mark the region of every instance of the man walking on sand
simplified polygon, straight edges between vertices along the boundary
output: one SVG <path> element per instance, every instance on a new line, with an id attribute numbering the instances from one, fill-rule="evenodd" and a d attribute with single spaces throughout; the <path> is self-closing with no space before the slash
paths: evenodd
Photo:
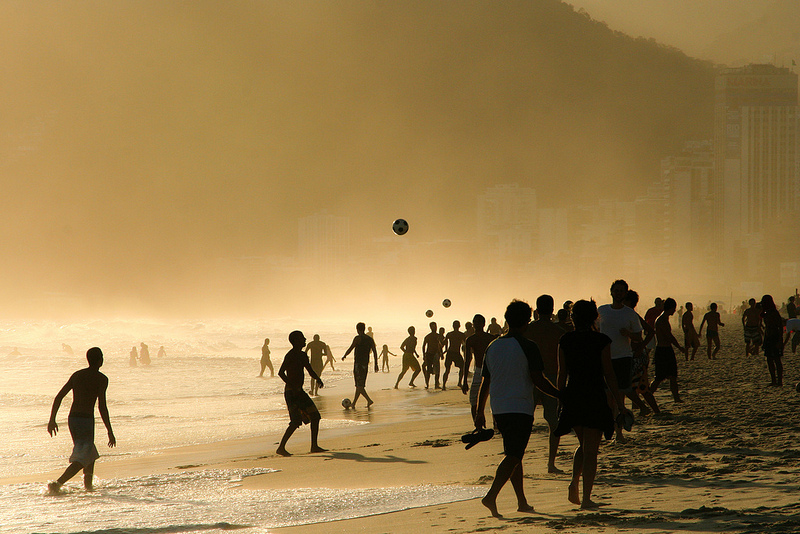
<path id="1" fill-rule="evenodd" d="M 693 303 L 689 302 L 685 303 L 686 311 L 681 317 L 681 324 L 685 339 L 686 355 L 686 360 L 694 360 L 697 351 L 700 345 L 699 337 L 693 322 Z M 692 350 L 691 356 L 689 356 L 689 350 L 690 346 Z"/>
<path id="2" fill-rule="evenodd" d="M 100 414 L 108 433 L 108 447 L 114 447 L 117 443 L 111 427 L 106 398 L 108 378 L 98 370 L 103 364 L 103 355 L 101 349 L 94 347 L 87 351 L 86 357 L 89 366 L 74 373 L 54 398 L 47 430 L 51 437 L 56 435 L 58 431 L 56 416 L 63 399 L 71 389 L 73 393 L 73 400 L 68 419 L 68 423 L 73 442 L 73 451 L 69 458 L 70 464 L 59 479 L 48 484 L 50 494 L 56 494 L 62 486 L 83 468 L 84 474 L 84 486 L 87 491 L 93 491 L 93 473 L 95 461 L 99 456 L 94 440 L 94 407 L 96 402 Z"/>
<path id="3" fill-rule="evenodd" d="M 321 417 L 313 401 L 303 388 L 304 380 L 304 370 L 308 370 L 311 377 L 315 381 L 318 388 L 323 387 L 323 383 L 312 367 L 307 355 L 302 349 L 306 344 L 306 339 L 301 331 L 292 331 L 288 337 L 293 348 L 287 353 L 277 375 L 285 382 L 284 396 L 290 416 L 290 422 L 282 438 L 276 453 L 282 456 L 291 456 L 285 447 L 295 430 L 304 424 L 310 423 L 311 429 L 311 453 L 327 451 L 318 445 L 319 424 Z"/>
<path id="4" fill-rule="evenodd" d="M 373 338 L 365 333 L 366 326 L 363 322 L 359 322 L 356 326 L 357 334 L 354 338 L 350 346 L 342 357 L 343 362 L 350 353 L 354 350 L 354 368 L 355 394 L 351 405 L 355 407 L 357 401 L 361 395 L 366 399 L 368 408 L 374 403 L 368 395 L 365 388 L 367 375 L 369 370 L 369 360 L 370 352 L 374 353 L 374 369 L 376 373 L 379 372 L 378 357 L 376 346 Z"/>
<path id="5" fill-rule="evenodd" d="M 522 459 L 531 434 L 534 410 L 533 387 L 537 387 L 545 393 L 558 398 L 559 392 L 544 375 L 544 365 L 538 346 L 523 336 L 533 312 L 527 303 L 515 300 L 508 305 L 505 316 L 509 328 L 508 333 L 492 342 L 486 351 L 475 419 L 475 429 L 482 429 L 486 426 L 485 409 L 487 398 L 491 396 L 491 410 L 498 428 L 502 435 L 505 455 L 498 467 L 492 485 L 481 503 L 488 508 L 493 516 L 502 517 L 497 510 L 496 499 L 503 486 L 510 480 L 517 498 L 519 512 L 533 512 L 524 494 Z"/>
<path id="6" fill-rule="evenodd" d="M 465 352 L 464 379 L 462 383 L 462 392 L 465 394 L 469 393 L 469 397 L 471 408 L 471 413 L 474 421 L 476 414 L 479 390 L 482 377 L 482 371 L 485 353 L 490 343 L 495 340 L 497 336 L 488 333 L 484 331 L 486 321 L 485 317 L 480 314 L 476 314 L 473 319 L 473 325 L 475 330 L 474 334 L 468 337 L 465 342 Z M 470 364 L 474 357 L 474 369 L 471 386 L 468 386 L 468 373 Z"/>

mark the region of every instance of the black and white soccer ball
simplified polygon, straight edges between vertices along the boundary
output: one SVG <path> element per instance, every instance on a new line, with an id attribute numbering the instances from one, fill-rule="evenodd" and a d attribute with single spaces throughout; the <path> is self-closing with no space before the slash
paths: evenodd
<path id="1" fill-rule="evenodd" d="M 392 228 L 393 232 L 400 237 L 408 232 L 409 226 L 406 220 L 401 218 L 394 221 Z"/>
<path id="2" fill-rule="evenodd" d="M 451 302 L 450 299 L 444 299 L 442 303 L 442 306 L 446 308 L 448 308 L 451 306 Z"/>

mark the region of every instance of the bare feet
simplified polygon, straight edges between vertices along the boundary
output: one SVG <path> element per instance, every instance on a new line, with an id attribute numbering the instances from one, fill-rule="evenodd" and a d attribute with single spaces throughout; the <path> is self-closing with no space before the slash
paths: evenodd
<path id="1" fill-rule="evenodd" d="M 518 507 L 517 511 L 531 513 L 535 511 L 533 506 L 532 506 L 526 502 L 518 504 Z"/>
<path id="2" fill-rule="evenodd" d="M 593 501 L 589 499 L 584 499 L 584 500 L 581 504 L 581 508 L 584 509 L 595 509 L 600 507 L 600 504 Z"/>
<path id="3" fill-rule="evenodd" d="M 288 457 L 293 456 L 283 447 L 279 447 L 276 451 L 277 454 L 286 457 Z"/>
<path id="4" fill-rule="evenodd" d="M 564 474 L 566 473 L 562 470 L 553 465 L 552 466 L 548 466 L 548 473 L 553 474 Z"/>
<path id="5" fill-rule="evenodd" d="M 320 447 L 318 446 L 312 446 L 310 452 L 313 453 L 317 453 L 326 452 L 329 450 Z"/>
<path id="6" fill-rule="evenodd" d="M 48 483 L 48 494 L 51 495 L 57 495 L 60 491 L 61 485 L 58 481 L 55 481 Z"/>
<path id="7" fill-rule="evenodd" d="M 496 502 L 494 499 L 491 499 L 487 496 L 480 501 L 484 506 L 488 508 L 491 513 L 491 515 L 498 518 L 502 518 L 497 509 Z"/>
<path id="8" fill-rule="evenodd" d="M 366 407 L 368 408 L 373 404 L 375 403 L 372 401 L 370 401 L 368 402 Z"/>
<path id="9" fill-rule="evenodd" d="M 581 504 L 579 493 L 578 485 L 574 483 L 570 483 L 568 490 L 568 499 L 571 503 L 576 504 Z"/>

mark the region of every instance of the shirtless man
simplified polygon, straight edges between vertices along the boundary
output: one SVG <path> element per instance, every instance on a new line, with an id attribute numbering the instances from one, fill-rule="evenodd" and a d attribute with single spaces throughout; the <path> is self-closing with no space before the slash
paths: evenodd
<path id="1" fill-rule="evenodd" d="M 488 333 L 499 337 L 502 333 L 502 327 L 497 321 L 496 317 L 492 317 L 489 325 L 487 329 Z"/>
<path id="2" fill-rule="evenodd" d="M 457 387 L 461 389 L 464 369 L 464 360 L 462 354 L 462 350 L 466 337 L 464 333 L 460 331 L 460 322 L 456 319 L 453 323 L 453 330 L 446 335 L 444 347 L 445 357 L 445 370 L 442 379 L 442 391 L 446 390 L 446 384 L 450 371 L 451 365 L 455 365 L 459 371 Z"/>
<path id="3" fill-rule="evenodd" d="M 321 376 L 324 365 L 322 357 L 326 355 L 326 344 L 320 340 L 320 336 L 315 334 L 312 341 L 307 344 L 305 350 L 306 355 L 308 356 L 310 351 L 310 364 L 317 376 Z M 318 395 L 318 381 L 314 377 L 310 377 L 310 395 Z"/>
<path id="4" fill-rule="evenodd" d="M 744 335 L 746 346 L 746 354 L 758 355 L 760 346 L 762 342 L 761 329 L 761 318 L 760 311 L 756 306 L 756 300 L 752 297 L 748 302 L 749 306 L 744 312 L 742 318 L 742 322 L 744 330 Z M 751 350 L 751 343 L 753 346 Z"/>
<path id="5" fill-rule="evenodd" d="M 399 383 L 409 368 L 414 371 L 409 384 L 410 387 L 416 387 L 414 381 L 421 370 L 420 365 L 417 360 L 418 355 L 416 351 L 417 339 L 415 336 L 415 327 L 411 325 L 408 329 L 409 336 L 403 341 L 400 347 L 403 352 L 402 363 L 402 370 L 398 377 L 394 388 L 397 389 Z"/>
<path id="6" fill-rule="evenodd" d="M 552 296 L 544 294 L 538 297 L 536 302 L 537 320 L 529 324 L 526 330 L 525 337 L 533 341 L 539 348 L 544 365 L 544 376 L 553 383 L 557 383 L 559 342 L 565 330 L 551 321 L 554 310 L 554 300 Z M 558 400 L 551 396 L 541 393 L 538 389 L 534 389 L 534 404 L 542 406 L 544 417 L 548 424 L 549 432 L 548 467 L 548 473 L 562 474 L 565 472 L 556 467 L 555 462 L 560 438 L 554 431 L 558 423 Z M 572 301 L 567 301 L 571 310 Z"/>
<path id="7" fill-rule="evenodd" d="M 714 360 L 720 349 L 720 341 L 718 328 L 724 325 L 718 312 L 716 303 L 710 303 L 710 311 L 705 314 L 701 322 L 698 334 L 701 336 L 704 324 L 707 323 L 708 327 L 706 331 L 707 347 L 708 360 Z M 712 353 L 712 343 L 715 346 Z"/>
<path id="8" fill-rule="evenodd" d="M 377 349 L 373 338 L 365 333 L 365 325 L 362 321 L 356 324 L 357 335 L 354 338 L 350 346 L 342 357 L 343 362 L 350 353 L 354 350 L 354 368 L 353 373 L 355 384 L 355 392 L 352 404 L 353 408 L 361 395 L 366 399 L 368 408 L 374 403 L 368 395 L 366 391 L 366 380 L 369 369 L 370 351 L 374 356 L 374 370 L 377 374 L 379 370 Z"/>
<path id="9" fill-rule="evenodd" d="M 681 324 L 684 334 L 686 350 L 686 360 L 694 360 L 697 351 L 700 345 L 699 337 L 693 323 L 693 304 L 690 302 L 686 302 L 686 312 L 682 315 Z M 692 352 L 690 358 L 688 350 L 691 346 Z"/>
<path id="10" fill-rule="evenodd" d="M 478 393 L 480 385 L 484 358 L 486 350 L 490 344 L 497 336 L 484 331 L 486 321 L 484 316 L 480 314 L 476 314 L 473 319 L 474 334 L 466 338 L 465 345 L 465 362 L 464 366 L 465 374 L 468 372 L 470 364 L 474 358 L 474 368 L 471 386 L 467 386 L 466 376 L 462 383 L 462 392 L 466 395 L 469 389 L 469 397 L 473 421 L 475 417 L 478 399 Z"/>
<path id="11" fill-rule="evenodd" d="M 440 360 L 442 356 L 440 337 L 437 331 L 437 326 L 436 322 L 431 322 L 430 325 L 431 332 L 424 337 L 423 344 L 423 371 L 426 389 L 429 388 L 430 375 L 435 375 L 435 388 L 439 389 Z"/>
<path id="12" fill-rule="evenodd" d="M 666 379 L 670 380 L 670 387 L 675 403 L 681 403 L 677 380 L 677 362 L 673 348 L 673 345 L 683 352 L 688 353 L 688 347 L 683 348 L 671 332 L 670 317 L 675 313 L 677 305 L 676 300 L 667 297 L 664 301 L 664 308 L 662 313 L 658 318 L 655 325 L 656 337 L 656 345 L 654 357 L 655 371 L 655 377 L 650 387 L 651 393 L 655 392 L 662 381 Z M 688 306 L 692 303 L 687 303 L 687 310 L 691 310 Z"/>
<path id="13" fill-rule="evenodd" d="M 106 398 L 108 378 L 98 370 L 103 364 L 103 355 L 101 349 L 94 347 L 87 351 L 86 357 L 89 366 L 74 373 L 56 396 L 53 403 L 47 429 L 51 437 L 56 435 L 58 431 L 56 416 L 63 399 L 71 389 L 73 393 L 73 400 L 68 419 L 68 423 L 73 442 L 73 450 L 69 459 L 70 464 L 58 480 L 48 484 L 48 489 L 51 494 L 56 494 L 62 486 L 82 469 L 84 473 L 84 486 L 87 491 L 92 491 L 94 463 L 100 457 L 94 442 L 94 408 L 96 404 L 108 434 L 108 447 L 114 447 L 117 443 L 111 427 Z"/>

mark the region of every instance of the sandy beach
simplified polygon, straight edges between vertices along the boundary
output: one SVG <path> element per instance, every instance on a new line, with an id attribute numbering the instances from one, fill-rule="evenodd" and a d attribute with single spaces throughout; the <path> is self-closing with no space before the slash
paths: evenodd
<path id="1" fill-rule="evenodd" d="M 548 474 L 546 467 L 547 430 L 539 409 L 524 463 L 526 492 L 535 513 L 518 513 L 511 486 L 504 488 L 497 502 L 503 519 L 492 518 L 477 498 L 352 519 L 272 529 L 283 534 L 324 532 L 401 533 L 423 531 L 461 533 L 495 530 L 510 532 L 580 531 L 585 532 L 800 532 L 800 446 L 800 395 L 793 386 L 800 379 L 797 356 L 785 353 L 786 386 L 771 389 L 763 357 L 745 356 L 740 323 L 730 317 L 722 333 L 723 348 L 716 361 L 707 361 L 703 345 L 692 363 L 679 358 L 679 377 L 684 404 L 674 404 L 665 384 L 656 394 L 664 413 L 639 417 L 626 445 L 607 441 L 601 445 L 598 477 L 593 496 L 602 505 L 599 510 L 582 511 L 566 500 L 572 454 L 578 441 L 572 436 L 563 437 L 556 464 L 568 474 Z M 242 490 L 332 489 L 344 492 L 384 488 L 433 485 L 472 486 L 484 493 L 502 456 L 502 444 L 499 437 L 466 451 L 459 437 L 471 429 L 468 402 L 459 390 L 392 389 L 398 359 L 392 358 L 393 372 L 370 374 L 367 388 L 376 403 L 368 410 L 362 405 L 341 415 L 370 422 L 353 428 L 322 430 L 319 443 L 330 451 L 308 455 L 309 431 L 304 427 L 294 434 L 287 447 L 295 456 L 284 458 L 274 454 L 280 435 L 171 449 L 143 458 L 104 458 L 97 464 L 98 477 L 108 478 L 209 469 L 269 468 L 280 471 L 244 478 Z M 1 479 L 0 483 L 44 482 L 60 474 L 53 472 L 31 476 Z M 318 401 L 330 410 L 341 392 L 323 391 Z"/>

